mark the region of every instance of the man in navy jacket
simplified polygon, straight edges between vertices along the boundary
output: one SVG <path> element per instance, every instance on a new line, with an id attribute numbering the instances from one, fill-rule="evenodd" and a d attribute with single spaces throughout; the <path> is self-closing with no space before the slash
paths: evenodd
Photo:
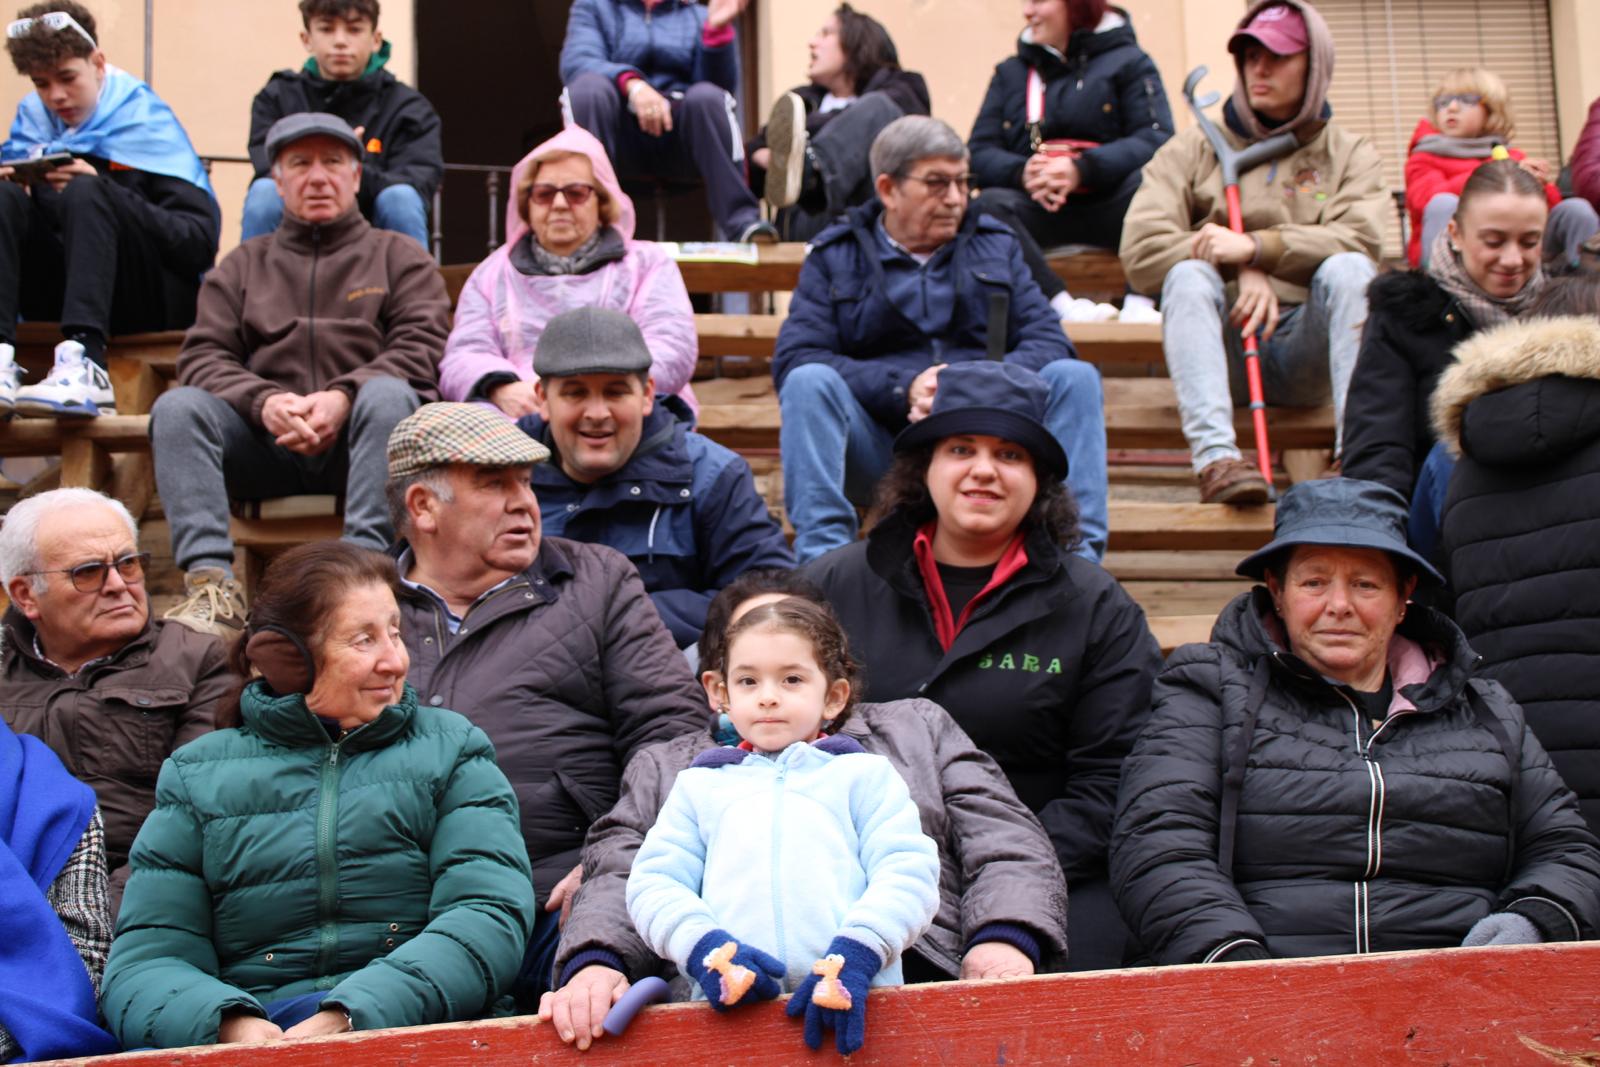
<path id="1" fill-rule="evenodd" d="M 588 307 L 556 315 L 541 336 L 533 363 L 543 415 L 524 416 L 518 426 L 551 448 L 552 462 L 535 466 L 532 475 L 544 534 L 615 547 L 635 564 L 654 605 L 681 648 L 698 642 L 713 595 L 745 571 L 759 567 L 794 567 L 794 555 L 755 487 L 749 465 L 736 453 L 691 430 L 692 416 L 677 397 L 656 397 L 649 371 L 652 359 L 636 323 L 620 311 Z"/>
<path id="2" fill-rule="evenodd" d="M 867 503 L 874 484 L 890 464 L 894 434 L 927 414 L 944 364 L 993 356 L 1035 370 L 1051 387 L 1045 420 L 1069 457 L 1068 483 L 1079 509 L 1083 555 L 1098 561 L 1105 549 L 1107 480 L 1103 396 L 1097 369 L 1078 360 L 1045 296 L 1029 274 L 1013 231 L 994 219 L 968 214 L 967 146 L 947 124 L 927 116 L 905 116 L 886 127 L 872 145 L 871 161 L 879 202 L 858 208 L 815 238 L 776 344 L 773 370 L 781 405 L 781 445 L 786 505 L 801 563 L 856 539 L 855 503 Z"/>

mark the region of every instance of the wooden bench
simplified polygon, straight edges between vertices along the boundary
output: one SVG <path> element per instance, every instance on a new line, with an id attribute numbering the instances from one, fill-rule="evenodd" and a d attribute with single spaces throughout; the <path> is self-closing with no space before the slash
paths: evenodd
<path id="1" fill-rule="evenodd" d="M 848 1061 L 854 1067 L 914 1064 L 1002 1064 L 1019 1067 L 1089 1064 L 1111 1067 L 1182 1064 L 1492 1064 L 1498 1067 L 1545 1067 L 1600 1063 L 1600 1038 L 1595 1025 L 1594 989 L 1600 982 L 1600 943 L 1580 943 L 1408 952 L 1061 974 L 982 982 L 949 982 L 871 990 L 865 1046 Z M 646 1007 L 621 1037 L 603 1037 L 581 1056 L 535 1016 L 376 1031 L 251 1046 L 218 1045 L 56 1062 L 65 1067 L 315 1067 L 332 1062 L 357 1067 L 396 1063 L 536 1067 L 625 1067 L 653 1063 L 757 1067 L 838 1061 L 830 1033 L 820 1053 L 803 1048 L 800 1023 L 786 1017 L 782 999 L 719 1016 L 699 1002 Z"/>

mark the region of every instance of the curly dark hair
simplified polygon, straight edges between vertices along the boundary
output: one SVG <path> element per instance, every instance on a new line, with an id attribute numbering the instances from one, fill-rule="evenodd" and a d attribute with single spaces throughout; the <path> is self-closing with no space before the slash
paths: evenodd
<path id="1" fill-rule="evenodd" d="M 18 73 L 27 76 L 39 71 L 54 70 L 64 62 L 77 58 L 87 59 L 97 51 L 97 47 L 70 27 L 57 30 L 49 28 L 41 22 L 36 22 L 26 33 L 19 37 L 6 39 L 6 48 Z M 96 21 L 87 8 L 73 0 L 49 0 L 19 9 L 17 19 L 37 18 L 48 13 L 61 12 L 68 15 L 92 38 L 98 41 Z"/>
<path id="2" fill-rule="evenodd" d="M 827 604 L 792 596 L 787 599 L 752 609 L 727 628 L 722 649 L 723 657 L 740 635 L 754 631 L 782 632 L 794 634 L 810 642 L 818 665 L 829 685 L 840 678 L 850 683 L 850 694 L 841 710 L 825 728 L 827 734 L 837 733 L 848 720 L 855 701 L 859 675 L 858 665 L 851 655 L 843 628 Z"/>
<path id="3" fill-rule="evenodd" d="M 928 444 L 896 453 L 893 463 L 877 485 L 873 507 L 873 515 L 884 518 L 901 511 L 913 525 L 920 526 L 937 518 L 937 512 L 927 485 L 927 473 L 938 442 Z M 1077 508 L 1063 481 L 1046 476 L 1040 478 L 1035 498 L 1020 524 L 1023 531 L 1040 529 L 1050 541 L 1070 550 L 1076 546 L 1080 537 Z"/>
<path id="4" fill-rule="evenodd" d="M 854 92 L 858 95 L 864 92 L 872 79 L 880 69 L 899 70 L 900 66 L 897 49 L 885 26 L 870 16 L 857 11 L 848 3 L 843 3 L 833 12 L 840 26 L 840 46 L 845 58 L 846 71 L 851 75 Z"/>
<path id="5" fill-rule="evenodd" d="M 378 0 L 300 0 L 299 8 L 305 26 L 309 28 L 310 20 L 314 17 L 348 18 L 365 16 L 375 27 L 378 23 L 380 7 Z"/>

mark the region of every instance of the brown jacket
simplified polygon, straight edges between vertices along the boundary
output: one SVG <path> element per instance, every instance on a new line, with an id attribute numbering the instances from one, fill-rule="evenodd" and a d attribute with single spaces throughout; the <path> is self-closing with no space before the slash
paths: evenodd
<path id="1" fill-rule="evenodd" d="M 934 969 L 956 979 L 966 948 L 997 926 L 1018 926 L 1034 936 L 1043 955 L 1041 971 L 1059 968 L 1067 954 L 1067 888 L 1051 842 L 1038 820 L 1018 798 L 995 762 L 980 750 L 942 707 L 922 698 L 856 705 L 842 731 L 869 751 L 887 757 L 907 784 L 920 813 L 923 830 L 939 844 L 941 902 L 933 924 L 910 950 Z M 555 969 L 558 983 L 588 964 L 617 966 L 635 980 L 663 967 L 638 934 L 625 907 L 625 887 L 635 853 L 657 816 L 679 772 L 714 744 L 704 727 L 698 732 L 644 748 L 627 766 L 620 800 L 593 828 L 583 852 L 584 879 L 560 938 Z"/>
<path id="2" fill-rule="evenodd" d="M 126 863 L 131 843 L 154 805 L 157 774 L 170 752 L 211 729 L 216 706 L 235 683 L 222 641 L 173 622 L 154 620 L 119 652 L 70 676 L 35 654 L 35 626 L 13 606 L 0 618 L 0 711 L 13 731 L 32 734 L 47 743 L 71 773 L 95 790 L 105 823 L 107 861 L 116 897 L 127 875 Z"/>
<path id="3" fill-rule="evenodd" d="M 437 367 L 450 327 L 449 299 L 434 261 L 412 238 L 372 228 L 355 208 L 333 222 L 313 226 L 286 214 L 276 231 L 241 244 L 208 275 L 199 294 L 196 324 L 187 332 L 178 360 L 179 383 L 204 389 L 226 400 L 251 424 L 259 428 L 261 408 L 270 396 L 285 391 L 302 394 L 337 388 L 351 397 L 367 379 L 387 375 L 407 382 L 425 402 L 437 399 Z"/>
<path id="4" fill-rule="evenodd" d="M 1257 265 L 1271 276 L 1274 290 L 1283 304 L 1298 305 L 1306 301 L 1311 277 L 1325 259 L 1340 252 L 1359 252 L 1376 259 L 1379 254 L 1383 220 L 1391 204 L 1383 182 L 1381 158 L 1368 139 L 1329 123 L 1287 157 L 1254 168 L 1241 176 L 1243 229 L 1261 241 Z M 1159 295 L 1167 272 L 1190 256 L 1192 234 L 1208 221 L 1228 225 L 1220 168 L 1214 152 L 1199 127 L 1191 127 L 1167 142 L 1144 169 L 1142 183 L 1125 216 L 1120 251 L 1122 265 L 1135 291 Z M 1229 128 L 1223 132 L 1237 148 L 1247 143 Z"/>

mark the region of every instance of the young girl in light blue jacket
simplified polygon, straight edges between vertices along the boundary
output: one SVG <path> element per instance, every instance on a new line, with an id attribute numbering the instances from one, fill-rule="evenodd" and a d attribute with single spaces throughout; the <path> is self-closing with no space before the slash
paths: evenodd
<path id="1" fill-rule="evenodd" d="M 868 753 L 837 731 L 849 713 L 854 669 L 841 628 L 827 607 L 795 598 L 759 606 L 733 622 L 727 633 L 724 673 L 714 688 L 742 743 L 704 752 L 679 777 L 632 866 L 625 899 L 635 925 L 657 954 L 674 961 L 718 1011 L 793 991 L 787 1014 L 805 1017 L 805 1041 L 818 1049 L 825 1028 L 835 1029 L 837 1049 L 846 1056 L 864 1043 L 867 987 L 902 984 L 900 954 L 923 934 L 937 911 L 939 863 L 936 846 L 921 830 L 919 814 L 905 784 L 886 758 Z"/>

